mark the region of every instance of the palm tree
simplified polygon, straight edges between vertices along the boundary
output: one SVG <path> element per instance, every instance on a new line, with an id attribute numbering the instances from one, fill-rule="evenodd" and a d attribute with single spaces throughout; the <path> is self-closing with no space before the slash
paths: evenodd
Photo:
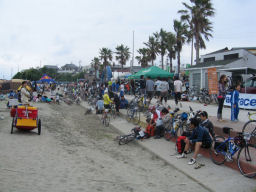
<path id="1" fill-rule="evenodd" d="M 167 33 L 166 44 L 166 48 L 170 62 L 170 72 L 172 72 L 172 59 L 175 59 L 175 49 L 176 39 L 175 34 L 171 33 L 173 32 L 169 32 Z"/>
<path id="2" fill-rule="evenodd" d="M 178 73 L 180 73 L 180 53 L 182 49 L 182 47 L 186 40 L 188 32 L 187 31 L 188 26 L 187 25 L 186 23 L 182 23 L 181 21 L 175 20 L 174 21 L 174 29 L 176 33 L 176 49 L 178 56 L 177 54 L 178 62 Z"/>
<path id="3" fill-rule="evenodd" d="M 190 0 L 192 4 L 191 6 L 186 3 L 182 2 L 186 9 L 178 11 L 178 12 L 182 14 L 181 18 L 190 22 L 192 26 L 191 28 L 193 37 L 195 38 L 196 59 L 196 64 L 200 63 L 199 62 L 199 50 L 203 48 L 205 49 L 206 47 L 204 40 L 204 39 L 208 41 L 209 41 L 209 37 L 212 37 L 212 22 L 210 22 L 209 17 L 215 16 L 214 15 L 214 9 L 212 5 L 211 0 Z"/>
<path id="4" fill-rule="evenodd" d="M 123 66 L 127 64 L 125 63 L 129 60 L 130 56 L 129 48 L 128 47 L 123 45 L 122 43 L 121 45 L 116 47 L 116 52 L 115 52 L 117 56 L 116 55 L 116 60 L 120 62 L 118 63 L 120 63 L 122 68 L 122 73 L 123 71 Z"/>
<path id="5" fill-rule="evenodd" d="M 111 49 L 106 48 L 102 48 L 101 50 L 100 48 L 100 59 L 103 60 L 103 64 L 104 70 L 108 64 L 109 65 L 110 65 L 110 61 L 112 61 L 112 53 Z"/>
<path id="6" fill-rule="evenodd" d="M 141 55 L 139 56 L 134 57 L 137 59 L 139 64 L 140 64 L 142 68 L 146 68 L 148 66 L 149 58 L 148 53 L 148 49 L 146 48 L 142 48 L 138 50 L 138 53 Z"/>
<path id="7" fill-rule="evenodd" d="M 159 33 L 156 33 L 154 34 L 157 40 L 158 44 L 158 52 L 161 56 L 162 70 L 164 67 L 164 55 L 166 54 L 167 44 L 167 32 L 164 30 L 162 29 L 161 28 Z"/>
<path id="8" fill-rule="evenodd" d="M 100 64 L 100 59 L 98 57 L 94 57 L 92 61 L 91 62 L 91 67 L 94 68 L 95 74 L 95 79 L 97 76 L 97 70 L 99 69 L 101 62 Z"/>
<path id="9" fill-rule="evenodd" d="M 148 50 L 148 54 L 152 63 L 152 67 L 154 64 L 154 60 L 155 60 L 158 53 L 159 47 L 158 49 L 158 44 L 157 39 L 152 36 L 150 36 L 148 41 L 147 43 L 143 43 L 147 46 Z"/>

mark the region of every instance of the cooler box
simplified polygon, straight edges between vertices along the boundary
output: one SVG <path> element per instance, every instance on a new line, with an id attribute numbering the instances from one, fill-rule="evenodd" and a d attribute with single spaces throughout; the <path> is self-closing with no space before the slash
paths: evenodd
<path id="1" fill-rule="evenodd" d="M 38 109 L 36 107 L 32 107 L 18 106 L 17 111 L 17 118 L 16 127 L 29 128 L 36 128 L 37 126 L 37 121 Z"/>

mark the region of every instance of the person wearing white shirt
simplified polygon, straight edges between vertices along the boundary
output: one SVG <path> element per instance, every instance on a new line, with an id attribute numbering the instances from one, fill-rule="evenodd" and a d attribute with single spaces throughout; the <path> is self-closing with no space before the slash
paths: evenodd
<path id="1" fill-rule="evenodd" d="M 176 105 L 178 105 L 178 101 L 182 100 L 181 99 L 182 85 L 182 81 L 178 79 L 180 78 L 177 76 L 175 77 L 174 86 L 175 100 Z M 180 104 L 181 106 L 181 103 Z"/>

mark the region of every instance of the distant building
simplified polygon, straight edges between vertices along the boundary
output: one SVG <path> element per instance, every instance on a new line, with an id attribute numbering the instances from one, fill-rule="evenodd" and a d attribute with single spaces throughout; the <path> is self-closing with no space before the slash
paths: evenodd
<path id="1" fill-rule="evenodd" d="M 222 74 L 226 74 L 228 76 L 232 77 L 232 81 L 243 80 L 243 82 L 250 72 L 251 74 L 256 72 L 256 47 L 239 47 L 230 49 L 226 48 L 201 56 L 199 64 L 191 66 L 188 70 L 189 72 L 189 80 L 190 86 L 195 88 L 198 90 L 201 88 L 208 88 L 208 68 L 216 68 L 218 79 Z"/>
<path id="2" fill-rule="evenodd" d="M 71 63 L 72 64 L 67 64 L 61 67 L 61 69 L 57 72 L 60 73 L 71 73 L 71 74 L 80 72 L 81 70 L 82 72 L 81 68 L 80 68 L 77 66 Z"/>
<path id="3" fill-rule="evenodd" d="M 44 68 L 50 69 L 59 70 L 58 66 L 54 65 L 44 65 Z"/>

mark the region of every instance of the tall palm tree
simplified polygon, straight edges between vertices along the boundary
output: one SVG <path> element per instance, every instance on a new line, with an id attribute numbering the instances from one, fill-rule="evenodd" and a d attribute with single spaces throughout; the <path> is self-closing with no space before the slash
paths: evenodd
<path id="1" fill-rule="evenodd" d="M 154 64 L 154 60 L 155 60 L 158 53 L 159 47 L 158 48 L 158 43 L 156 38 L 152 36 L 150 36 L 148 42 L 144 43 L 147 47 L 148 49 L 148 54 L 152 63 L 152 67 Z"/>
<path id="2" fill-rule="evenodd" d="M 91 62 L 91 67 L 94 68 L 95 74 L 95 79 L 97 76 L 97 70 L 99 69 L 101 62 L 100 64 L 100 59 L 98 57 L 94 57 Z"/>
<path id="3" fill-rule="evenodd" d="M 157 40 L 158 44 L 158 52 L 161 56 L 161 58 L 162 70 L 164 67 L 164 55 L 166 54 L 167 44 L 167 32 L 161 28 L 159 33 L 156 33 L 154 34 Z"/>
<path id="4" fill-rule="evenodd" d="M 171 33 L 173 32 L 169 32 L 167 33 L 166 44 L 166 48 L 170 62 L 170 72 L 172 72 L 172 67 L 173 69 L 172 63 L 172 59 L 175 59 L 176 54 L 175 54 L 176 52 L 175 51 L 176 39 L 175 34 Z"/>
<path id="5" fill-rule="evenodd" d="M 187 30 L 188 26 L 187 24 L 177 20 L 174 20 L 174 29 L 176 33 L 176 47 L 178 62 L 178 73 L 180 73 L 180 53 L 182 49 L 183 44 L 186 42 L 188 32 Z"/>
<path id="6" fill-rule="evenodd" d="M 191 0 L 189 1 L 193 4 L 192 5 L 188 5 L 188 4 L 183 2 L 184 7 L 187 9 L 178 11 L 178 12 L 182 14 L 183 19 L 187 19 L 186 20 L 191 22 L 192 26 L 192 34 L 195 39 L 196 59 L 196 64 L 200 63 L 199 62 L 199 53 L 200 49 L 204 48 L 205 50 L 206 46 L 204 40 L 204 39 L 208 41 L 209 41 L 209 37 L 212 37 L 212 22 L 208 18 L 214 16 L 214 9 L 212 5 L 211 0 Z"/>
<path id="7" fill-rule="evenodd" d="M 148 63 L 150 59 L 149 60 L 148 49 L 146 48 L 142 48 L 138 50 L 138 53 L 141 55 L 139 56 L 134 57 L 137 59 L 139 64 L 140 64 L 142 68 L 146 68 L 148 65 Z"/>
<path id="8" fill-rule="evenodd" d="M 120 63 L 122 68 L 122 73 L 123 71 L 123 66 L 127 64 L 125 63 L 129 60 L 130 56 L 129 48 L 128 47 L 123 45 L 122 43 L 121 45 L 116 47 L 116 60 L 120 62 L 118 63 Z"/>
<path id="9" fill-rule="evenodd" d="M 101 50 L 100 48 L 100 59 L 103 60 L 103 64 L 104 70 L 108 64 L 109 65 L 110 65 L 110 61 L 112 61 L 112 53 L 111 49 L 106 48 L 102 48 Z"/>

